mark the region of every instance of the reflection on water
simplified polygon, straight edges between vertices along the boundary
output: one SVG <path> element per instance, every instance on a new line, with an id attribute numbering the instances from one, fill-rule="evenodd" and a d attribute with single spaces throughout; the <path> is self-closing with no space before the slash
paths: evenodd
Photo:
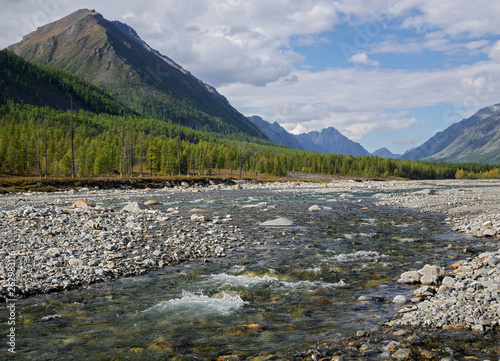
<path id="1" fill-rule="evenodd" d="M 42 295 L 18 302 L 19 321 L 16 359 L 49 360 L 71 354 L 72 359 L 145 359 L 202 360 L 234 355 L 241 359 L 274 355 L 285 358 L 336 337 L 350 335 L 361 329 L 369 328 L 394 316 L 394 307 L 390 300 L 397 294 L 409 294 L 411 287 L 394 283 L 394 277 L 411 268 L 419 268 L 425 263 L 447 265 L 462 257 L 459 251 L 467 241 L 450 234 L 440 217 L 375 206 L 369 197 L 341 199 L 334 195 L 275 195 L 263 192 L 252 197 L 228 192 L 223 197 L 196 204 L 212 216 L 230 214 L 236 220 L 233 224 L 242 230 L 247 242 L 239 247 L 227 258 L 181 265 L 144 276 L 89 286 L 79 290 L 58 294 Z M 289 228 L 259 227 L 260 222 L 285 216 L 297 225 Z M 360 295 L 385 299 L 389 302 L 356 302 Z M 174 200 L 164 206 L 193 204 L 192 200 Z M 321 211 L 307 212 L 308 208 L 315 203 L 323 207 Z"/>

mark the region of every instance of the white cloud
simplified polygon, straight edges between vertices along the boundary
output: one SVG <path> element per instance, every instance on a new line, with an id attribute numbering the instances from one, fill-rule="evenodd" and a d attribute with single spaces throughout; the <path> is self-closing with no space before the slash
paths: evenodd
<path id="1" fill-rule="evenodd" d="M 495 43 L 491 49 L 490 49 L 488 54 L 489 58 L 497 62 L 500 62 L 500 41 L 499 41 Z"/>
<path id="2" fill-rule="evenodd" d="M 216 86 L 238 82 L 262 86 L 289 74 L 296 64 L 305 60 L 304 56 L 296 53 L 291 47 L 291 37 L 296 36 L 322 43 L 327 39 L 316 35 L 332 29 L 338 19 L 333 3 L 328 0 L 279 0 L 275 1 L 261 0 L 248 1 L 238 0 L 216 0 L 209 2 L 202 0 L 171 0 L 167 2 L 156 0 L 152 6 L 145 7 L 141 4 L 131 1 L 124 1 L 128 10 L 138 16 L 129 19 L 131 24 L 146 42 L 174 60 L 206 82 Z"/>
<path id="3" fill-rule="evenodd" d="M 357 54 L 353 54 L 349 60 L 350 62 L 370 66 L 380 66 L 380 63 L 377 61 L 371 60 L 366 53 L 355 53 Z"/>
<path id="4" fill-rule="evenodd" d="M 456 104 L 458 110 L 490 105 L 498 102 L 498 94 L 500 90 L 500 64 L 495 62 L 480 62 L 480 63 L 453 68 L 425 70 L 387 70 L 376 68 L 352 68 L 348 69 L 334 68 L 318 72 L 295 70 L 292 74 L 296 78 L 295 82 L 276 81 L 258 89 L 253 86 L 242 84 L 231 84 L 220 89 L 237 108 L 255 107 L 270 115 L 270 121 L 277 121 L 283 124 L 286 118 L 287 129 L 292 130 L 299 124 L 310 130 L 318 130 L 332 125 L 347 136 L 355 139 L 378 132 L 420 126 L 422 121 L 407 116 L 407 109 L 438 106 L 444 104 Z M 427 121 L 442 122 L 447 121 L 447 114 L 436 114 L 435 118 Z"/>

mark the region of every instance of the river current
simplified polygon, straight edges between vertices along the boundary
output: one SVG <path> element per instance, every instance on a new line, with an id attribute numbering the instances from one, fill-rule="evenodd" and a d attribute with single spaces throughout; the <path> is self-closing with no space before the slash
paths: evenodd
<path id="1" fill-rule="evenodd" d="M 232 191 L 174 199 L 163 203 L 163 207 L 202 208 L 209 217 L 231 215 L 234 220 L 232 225 L 240 229 L 246 241 L 236 245 L 236 249 L 224 257 L 187 263 L 137 277 L 124 278 L 114 282 L 91 285 L 74 291 L 31 297 L 17 302 L 16 309 L 18 313 L 16 359 L 52 360 L 57 359 L 149 360 L 288 359 L 295 354 L 382 324 L 394 317 L 396 305 L 390 301 L 399 293 L 410 297 L 413 287 L 398 284 L 395 280 L 402 272 L 429 264 L 446 266 L 464 257 L 461 251 L 469 240 L 451 232 L 443 215 L 421 213 L 375 205 L 375 200 L 365 193 L 344 199 L 337 193 L 326 194 L 273 192 L 263 191 Z M 288 227 L 264 227 L 259 223 L 284 216 L 296 224 Z M 372 297 L 372 302 L 358 302 L 360 296 Z M 307 211 L 312 205 L 319 205 L 321 211 Z M 7 319 L 3 308 L 1 318 Z"/>

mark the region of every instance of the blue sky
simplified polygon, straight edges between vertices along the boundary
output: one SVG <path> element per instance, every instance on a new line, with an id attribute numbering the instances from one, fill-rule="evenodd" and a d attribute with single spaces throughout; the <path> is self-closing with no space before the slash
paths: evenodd
<path id="1" fill-rule="evenodd" d="M 470 1 L 458 0 L 399 0 L 154 0 L 150 1 L 124 0 L 118 1 L 42 0 L 2 0 L 2 12 L 0 16 L 0 46 L 4 47 L 20 40 L 22 36 L 49 22 L 54 21 L 80 8 L 94 8 L 109 20 L 118 20 L 131 25 L 148 44 L 171 58 L 205 82 L 212 85 L 245 115 L 258 115 L 271 122 L 277 121 L 286 129 L 295 133 L 321 129 L 332 126 L 370 151 L 385 147 L 395 153 L 401 153 L 422 143 L 433 135 L 485 106 L 500 103 L 500 3 L 489 0 Z"/>

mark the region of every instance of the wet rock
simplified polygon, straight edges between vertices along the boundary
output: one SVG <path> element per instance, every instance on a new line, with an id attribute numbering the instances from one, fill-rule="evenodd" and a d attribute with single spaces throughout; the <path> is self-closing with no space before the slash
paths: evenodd
<path id="1" fill-rule="evenodd" d="M 392 341 L 387 345 L 386 349 L 386 353 L 387 351 L 390 355 L 391 354 L 395 352 L 399 349 L 399 343 Z"/>
<path id="2" fill-rule="evenodd" d="M 407 284 L 415 284 L 420 283 L 421 277 L 422 279 L 422 275 L 420 272 L 416 271 L 410 271 L 402 274 L 401 275 L 399 281 L 398 279 L 398 283 Z"/>
<path id="3" fill-rule="evenodd" d="M 148 201 L 144 202 L 144 205 L 149 206 L 159 205 L 160 203 L 158 201 L 154 200 L 146 200 Z"/>
<path id="4" fill-rule="evenodd" d="M 396 295 L 392 301 L 393 303 L 401 305 L 404 304 L 408 303 L 408 301 L 407 297 L 402 295 L 398 295 L 397 297 Z"/>
<path id="5" fill-rule="evenodd" d="M 405 349 L 398 349 L 395 353 L 394 351 L 393 357 L 398 360 L 404 361 L 409 360 L 411 360 L 411 354 L 409 350 Z"/>

